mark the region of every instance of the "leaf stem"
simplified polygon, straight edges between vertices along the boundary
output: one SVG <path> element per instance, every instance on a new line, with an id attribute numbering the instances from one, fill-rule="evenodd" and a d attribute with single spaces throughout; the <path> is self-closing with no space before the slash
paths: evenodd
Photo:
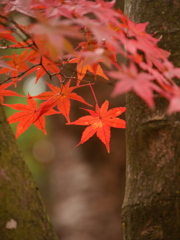
<path id="1" fill-rule="evenodd" d="M 93 96 L 96 104 L 96 107 L 99 108 L 98 102 L 93 88 L 92 86 L 93 85 L 89 83 L 88 85 L 89 85 Z"/>

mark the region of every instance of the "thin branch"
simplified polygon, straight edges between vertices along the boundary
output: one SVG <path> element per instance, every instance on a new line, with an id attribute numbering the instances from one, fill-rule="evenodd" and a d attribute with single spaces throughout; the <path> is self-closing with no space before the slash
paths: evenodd
<path id="1" fill-rule="evenodd" d="M 39 64 L 34 65 L 27 70 L 14 77 L 10 77 L 6 79 L 2 82 L 0 84 L 1 85 L 5 83 L 10 80 L 22 77 L 24 75 L 34 68 L 40 66 L 40 62 Z"/>

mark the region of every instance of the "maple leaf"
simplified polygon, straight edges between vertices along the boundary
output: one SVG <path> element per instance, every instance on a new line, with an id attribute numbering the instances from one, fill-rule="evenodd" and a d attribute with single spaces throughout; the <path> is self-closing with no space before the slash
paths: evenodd
<path id="1" fill-rule="evenodd" d="M 128 68 L 124 65 L 122 65 L 122 69 L 118 71 L 115 71 L 109 72 L 109 76 L 119 80 L 120 81 L 117 81 L 116 85 L 112 94 L 114 96 L 128 92 L 132 90 L 140 97 L 152 108 L 154 107 L 153 92 L 153 91 L 160 92 L 161 92 L 161 89 L 154 83 L 153 82 L 154 78 L 155 77 L 150 74 L 143 72 L 138 73 L 138 71 L 136 67 L 132 62 Z"/>
<path id="2" fill-rule="evenodd" d="M 63 20 L 59 21 L 56 19 L 52 19 L 51 21 L 46 19 L 41 16 L 39 20 L 39 23 L 34 23 L 36 24 L 32 25 L 29 33 L 32 34 L 34 40 L 39 39 L 37 38 L 44 39 L 44 48 L 49 50 L 49 53 L 52 59 L 57 59 L 57 58 L 63 51 L 67 52 L 71 52 L 73 49 L 72 45 L 68 39 L 67 41 L 67 37 L 70 38 L 79 38 L 81 39 L 83 37 L 79 30 L 79 26 L 74 26 L 72 21 L 70 20 Z"/>
<path id="3" fill-rule="evenodd" d="M 96 80 L 96 75 L 98 75 L 102 77 L 107 80 L 109 80 L 108 78 L 103 71 L 99 63 L 102 62 L 108 67 L 110 68 L 113 63 L 116 67 L 117 65 L 116 56 L 115 52 L 116 52 L 114 47 L 107 43 L 105 40 L 99 43 L 95 40 L 94 39 L 92 34 L 90 31 L 86 30 L 86 34 L 87 42 L 81 42 L 77 48 L 81 47 L 81 50 L 75 54 L 77 57 L 70 60 L 68 63 L 77 63 L 76 69 L 78 78 L 77 85 L 79 85 L 81 81 L 89 70 L 93 74 Z"/>
<path id="4" fill-rule="evenodd" d="M 9 30 L 4 28 L 3 26 L 0 26 L 0 40 L 3 39 L 4 40 L 5 39 L 12 42 L 17 42 L 17 41 L 12 34 L 12 31 Z"/>
<path id="5" fill-rule="evenodd" d="M 0 67 L 4 68 L 8 68 L 10 70 L 15 70 L 15 69 L 11 67 L 4 61 L 0 59 Z"/>
<path id="6" fill-rule="evenodd" d="M 139 40 L 140 39 L 148 41 L 153 43 L 154 44 L 155 44 L 160 40 L 153 37 L 153 36 L 147 33 L 146 32 L 146 28 L 149 23 L 148 22 L 142 23 L 135 23 L 128 18 L 126 18 L 127 22 L 127 33 L 129 37 L 134 37 Z"/>
<path id="7" fill-rule="evenodd" d="M 103 23 L 108 24 L 110 22 L 118 23 L 119 22 L 115 19 L 119 16 L 117 12 L 113 10 L 113 6 L 114 6 L 116 1 L 114 0 L 113 0 L 110 2 L 106 2 L 102 0 L 96 0 L 96 4 L 90 8 L 92 12 L 100 21 L 101 22 L 105 22 Z M 109 16 L 108 18 L 106 17 Z M 104 14 L 105 13 L 107 14 Z"/>
<path id="8" fill-rule="evenodd" d="M 167 111 L 168 114 L 171 114 L 176 112 L 180 112 L 180 88 L 178 86 L 174 85 L 175 86 L 172 86 L 170 90 L 172 95 L 169 99 L 170 101 Z"/>
<path id="9" fill-rule="evenodd" d="M 28 50 L 26 50 L 24 51 L 18 55 L 13 52 L 11 56 L 6 56 L 3 58 L 11 58 L 11 60 L 7 61 L 7 64 L 14 70 L 9 69 L 9 67 L 4 67 L 1 69 L 0 70 L 0 74 L 10 73 L 10 75 L 13 79 L 14 84 L 16 87 L 16 82 L 21 79 L 16 80 L 18 79 L 16 78 L 20 72 L 24 72 L 25 71 L 29 68 L 27 63 L 26 62 L 28 54 Z"/>
<path id="10" fill-rule="evenodd" d="M 106 100 L 102 105 L 100 109 L 97 105 L 95 111 L 86 109 L 83 109 L 90 113 L 90 115 L 84 116 L 71 123 L 66 123 L 69 125 L 91 125 L 86 128 L 82 134 L 81 140 L 80 141 L 76 146 L 76 147 L 85 142 L 90 138 L 96 133 L 97 137 L 104 143 L 108 152 L 110 152 L 110 148 L 109 144 L 110 140 L 110 127 L 119 128 L 123 128 L 127 127 L 125 121 L 116 117 L 123 113 L 126 109 L 125 107 L 118 107 L 108 110 L 109 104 L 110 103 Z"/>
<path id="11" fill-rule="evenodd" d="M 36 84 L 39 80 L 41 78 L 45 75 L 50 72 L 53 74 L 57 74 L 55 75 L 58 76 L 59 79 L 61 79 L 60 70 L 56 64 L 50 59 L 49 59 L 45 57 L 41 57 L 41 61 L 40 58 L 36 60 L 37 54 L 37 53 L 35 54 L 30 54 L 29 58 L 27 59 L 32 63 L 36 65 L 36 66 L 31 69 L 31 70 L 26 73 L 28 74 L 24 74 L 24 77 L 28 75 L 33 72 L 36 72 L 36 77 L 35 82 Z M 34 51 L 33 51 L 34 53 L 36 52 Z M 38 60 L 40 61 L 37 61 Z"/>
<path id="12" fill-rule="evenodd" d="M 36 106 L 36 102 L 29 94 L 28 96 L 28 105 L 24 104 L 3 104 L 6 106 L 13 108 L 13 109 L 21 111 L 21 112 L 14 113 L 13 115 L 8 118 L 8 122 L 11 124 L 12 123 L 19 122 L 17 126 L 16 133 L 16 138 L 17 138 L 25 131 L 29 128 L 31 124 L 33 124 L 45 134 L 46 134 L 45 125 L 45 121 L 44 116 L 46 115 L 59 114 L 59 112 L 53 109 L 45 109 L 48 111 L 42 111 L 44 104 L 43 102 L 38 109 Z"/>
<path id="13" fill-rule="evenodd" d="M 57 105 L 58 108 L 62 115 L 64 115 L 64 116 L 69 123 L 70 119 L 69 117 L 70 107 L 70 99 L 78 101 L 90 106 L 92 106 L 86 102 L 82 97 L 73 92 L 72 91 L 79 87 L 78 86 L 72 87 L 70 87 L 71 80 L 70 80 L 65 84 L 60 87 L 60 88 L 49 83 L 46 83 L 48 86 L 52 91 L 48 91 L 40 94 L 34 97 L 35 98 L 43 100 L 47 100 L 46 105 L 46 106 L 53 107 Z M 80 85 L 83 86 L 87 86 L 85 85 Z"/>
<path id="14" fill-rule="evenodd" d="M 164 76 L 168 79 L 171 79 L 175 77 L 180 78 L 180 68 L 173 67 L 175 66 L 172 64 L 172 63 L 167 60 L 165 60 L 163 65 L 164 67 L 163 72 Z"/>
<path id="15" fill-rule="evenodd" d="M 34 15 L 31 9 L 30 8 L 30 2 L 32 1 L 26 1 L 26 4 L 23 3 L 25 3 L 24 0 L 15 0 L 17 1 L 11 0 L 4 0 L 3 3 L 3 4 L 7 4 L 6 5 L 4 8 L 4 12 L 7 13 L 11 12 L 12 11 L 16 11 L 29 16 L 34 17 Z"/>
<path id="16" fill-rule="evenodd" d="M 12 55 L 8 56 L 4 56 L 3 58 L 11 58 L 12 60 L 7 61 L 8 65 L 14 69 L 12 72 L 15 71 L 13 72 L 26 71 L 28 68 L 28 66 L 26 62 L 28 54 L 28 50 L 26 50 L 22 52 L 18 55 L 14 52 L 13 51 Z M 10 69 L 5 67 L 0 70 L 1 75 L 2 74 L 8 72 L 9 72 Z"/>
<path id="17" fill-rule="evenodd" d="M 76 3 L 74 2 L 72 3 L 71 1 L 67 2 L 62 0 L 45 0 L 41 1 L 36 0 L 32 0 L 31 5 L 31 9 L 37 10 L 41 9 L 42 12 L 43 10 L 44 15 L 53 18 L 58 18 L 62 16 L 68 18 L 72 18 L 72 16 L 74 13 L 74 11 L 73 10 Z M 77 4 L 79 7 L 79 2 Z"/>
<path id="18" fill-rule="evenodd" d="M 7 96 L 18 96 L 25 97 L 21 95 L 16 93 L 17 92 L 15 92 L 11 90 L 4 90 L 13 84 L 11 83 L 13 82 L 9 83 L 8 83 L 0 85 L 0 104 L 2 104 L 4 100 L 4 98 L 2 97 Z"/>
<path id="19" fill-rule="evenodd" d="M 89 65 L 84 64 L 84 61 L 80 59 L 76 58 L 73 59 L 68 62 L 71 63 L 77 63 L 77 68 L 76 66 L 78 80 L 77 83 L 77 85 L 79 85 L 81 81 L 84 77 L 85 76 L 87 71 L 88 71 L 94 74 L 95 78 L 96 76 L 97 75 L 102 76 L 104 78 L 108 80 L 108 78 L 104 73 L 100 65 L 98 64 L 100 63 L 96 63 Z"/>
<path id="20" fill-rule="evenodd" d="M 43 62 L 43 66 L 41 66 L 41 65 L 36 68 L 35 70 L 37 70 L 36 73 L 36 78 L 35 83 L 37 83 L 41 77 L 42 78 L 45 74 L 47 74 L 48 71 L 50 71 L 54 74 L 56 74 L 60 72 L 60 70 L 54 63 L 47 59 L 45 60 L 47 61 Z M 61 76 L 59 75 L 58 75 L 59 77 Z"/>
<path id="21" fill-rule="evenodd" d="M 101 23 L 97 21 L 95 21 L 86 17 L 83 17 L 83 22 L 82 19 L 78 19 L 74 20 L 75 23 L 85 28 L 89 29 L 92 33 L 97 42 L 99 43 L 103 41 L 105 41 L 113 47 L 118 50 L 119 48 L 119 43 L 115 40 L 119 37 L 117 33 L 117 32 L 110 28 L 108 28 Z"/>

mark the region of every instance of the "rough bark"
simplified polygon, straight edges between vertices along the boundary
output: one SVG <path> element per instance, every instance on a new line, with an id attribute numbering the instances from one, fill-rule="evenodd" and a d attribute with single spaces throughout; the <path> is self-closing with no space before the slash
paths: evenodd
<path id="1" fill-rule="evenodd" d="M 170 116 L 166 115 L 166 111 L 168 103 L 162 98 L 156 96 L 156 110 L 152 111 L 132 92 L 127 95 L 127 154 L 127 161 L 126 184 L 125 197 L 123 205 L 123 213 L 124 239 L 129 240 L 175 240 L 180 239 L 180 163 L 180 154 L 180 113 L 174 114 Z M 171 60 L 175 65 L 180 67 L 180 20 L 179 16 L 180 12 L 180 0 L 125 0 L 125 12 L 134 22 L 149 22 L 149 32 L 157 32 L 164 37 L 160 44 L 161 47 L 171 52 Z"/>
<path id="2" fill-rule="evenodd" d="M 6 117 L 2 107 L 0 105 L 0 240 L 19 240 L 23 239 L 30 240 L 58 240 L 46 214 L 45 209 L 41 201 L 37 188 L 36 188 L 31 175 L 23 159 L 20 151 L 18 148 L 11 129 L 6 120 Z M 12 220 L 16 223 L 12 229 L 13 225 L 9 226 L 6 224 Z"/>

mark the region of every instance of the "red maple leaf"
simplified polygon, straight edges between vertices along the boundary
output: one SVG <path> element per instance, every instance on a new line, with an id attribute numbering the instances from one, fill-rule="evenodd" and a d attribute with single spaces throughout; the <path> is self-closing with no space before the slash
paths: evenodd
<path id="1" fill-rule="evenodd" d="M 167 113 L 170 114 L 177 112 L 180 112 L 180 88 L 178 86 L 174 85 L 175 86 L 169 86 L 171 87 L 167 86 L 169 87 L 169 91 L 170 91 L 172 95 L 169 98 L 170 102 L 167 110 Z"/>
<path id="2" fill-rule="evenodd" d="M 84 143 L 96 133 L 97 137 L 104 143 L 106 147 L 108 152 L 110 152 L 109 141 L 110 143 L 110 127 L 119 128 L 125 128 L 126 124 L 124 120 L 118 118 L 116 117 L 123 113 L 126 109 L 125 107 L 118 107 L 108 110 L 109 102 L 105 100 L 100 109 L 97 105 L 95 111 L 86 109 L 83 109 L 90 113 L 90 115 L 84 116 L 80 118 L 73 122 L 66 124 L 73 125 L 91 125 L 86 128 L 82 134 L 81 140 L 80 141 L 76 147 L 79 145 Z"/>
<path id="3" fill-rule="evenodd" d="M 60 53 L 61 55 L 63 51 L 67 52 L 71 52 L 73 49 L 72 45 L 68 39 L 66 38 L 75 38 L 79 39 L 84 38 L 79 30 L 80 27 L 73 25 L 73 21 L 68 19 L 59 21 L 58 19 L 47 19 L 43 16 L 39 14 L 39 22 L 32 25 L 29 31 L 29 34 L 32 35 L 33 40 L 36 41 L 37 38 L 44 40 L 44 45 L 42 49 L 41 47 L 41 50 L 48 49 L 49 55 L 50 55 L 52 59 L 56 60 Z"/>
<path id="4" fill-rule="evenodd" d="M 52 61 L 49 59 L 45 57 L 41 56 L 41 60 L 39 55 L 39 60 L 38 57 L 38 53 L 37 53 L 34 51 L 33 50 L 30 54 L 30 57 L 28 59 L 32 64 L 36 65 L 29 71 L 24 76 L 28 75 L 33 72 L 36 72 L 36 78 L 35 83 L 37 83 L 41 77 L 42 78 L 46 73 L 52 74 L 50 73 L 55 74 L 61 79 L 60 73 L 60 69 L 59 69 L 57 64 L 56 64 Z M 32 52 L 36 54 L 31 54 Z"/>
<path id="5" fill-rule="evenodd" d="M 0 67 L 4 68 L 8 68 L 10 70 L 15 70 L 15 69 L 11 67 L 4 61 L 0 59 Z"/>
<path id="6" fill-rule="evenodd" d="M 131 63 L 129 67 L 127 67 L 124 65 L 122 65 L 122 69 L 118 71 L 115 71 L 109 72 L 109 76 L 119 80 L 117 82 L 113 92 L 112 95 L 117 96 L 115 95 L 122 94 L 128 92 L 132 90 L 140 97 L 152 108 L 154 107 L 153 91 L 160 92 L 161 92 L 160 88 L 153 82 L 154 78 L 152 75 L 144 72 L 139 73 L 135 64 Z"/>
<path id="7" fill-rule="evenodd" d="M 5 58 L 10 58 L 13 60 L 10 60 L 7 62 L 9 66 L 13 68 L 14 69 L 11 73 L 12 76 L 14 72 L 14 74 L 17 73 L 18 75 L 18 72 L 25 71 L 29 68 L 28 67 L 27 62 L 26 64 L 28 54 L 28 50 L 26 50 L 22 52 L 19 54 L 14 53 L 16 52 L 12 52 L 12 55 L 2 57 Z M 10 69 L 5 67 L 1 69 L 1 74 L 5 73 L 10 71 Z"/>
<path id="8" fill-rule="evenodd" d="M 11 124 L 12 123 L 19 122 L 17 126 L 16 133 L 16 138 L 17 138 L 25 131 L 29 128 L 31 124 L 34 124 L 35 126 L 46 134 L 45 125 L 45 121 L 44 116 L 47 115 L 57 114 L 60 112 L 53 110 L 55 109 L 45 109 L 48 111 L 44 111 L 44 103 L 42 103 L 38 109 L 36 106 L 36 102 L 29 94 L 28 97 L 28 105 L 24 104 L 3 104 L 6 106 L 13 108 L 13 109 L 21 111 L 21 112 L 14 113 L 13 115 L 8 118 L 8 122 Z"/>
<path id="9" fill-rule="evenodd" d="M 8 83 L 0 85 L 0 104 L 2 104 L 4 100 L 4 96 L 19 96 L 24 97 L 22 95 L 18 94 L 15 92 L 11 90 L 4 90 L 13 84 L 11 83 L 13 82 L 9 83 Z"/>
<path id="10" fill-rule="evenodd" d="M 26 4 L 24 4 L 24 0 L 15 0 L 17 1 L 11 0 L 4 0 L 3 3 L 4 5 L 5 3 L 4 12 L 6 13 L 13 12 L 11 11 L 16 11 L 28 16 L 34 17 L 34 15 L 31 8 L 30 9 L 30 5 L 31 1 L 26 1 Z"/>
<path id="11" fill-rule="evenodd" d="M 3 39 L 4 40 L 5 39 L 12 42 L 17 42 L 17 41 L 12 34 L 12 31 L 9 30 L 4 28 L 3 26 L 0 26 L 0 40 Z"/>
<path id="12" fill-rule="evenodd" d="M 86 31 L 86 37 L 88 41 L 86 42 L 81 42 L 79 45 L 80 48 L 81 46 L 81 50 L 77 53 L 77 57 L 70 60 L 69 63 L 77 63 L 76 69 L 78 78 L 77 85 L 79 85 L 79 84 L 84 77 L 88 71 L 92 73 L 93 73 L 95 79 L 96 79 L 96 75 L 98 75 L 102 77 L 107 80 L 108 80 L 108 78 L 103 71 L 99 63 L 102 62 L 109 67 L 110 67 L 112 63 L 116 65 L 116 57 L 114 53 L 114 48 L 109 44 L 105 42 L 99 43 L 93 39 L 92 33 L 88 31 Z"/>
<path id="13" fill-rule="evenodd" d="M 86 102 L 82 97 L 73 92 L 72 91 L 77 88 L 79 88 L 78 86 L 72 87 L 70 87 L 71 80 L 70 80 L 65 84 L 60 87 L 60 88 L 49 83 L 46 83 L 48 86 L 52 91 L 48 91 L 40 94 L 34 97 L 35 98 L 41 99 L 43 100 L 47 100 L 46 104 L 43 106 L 53 107 L 57 105 L 58 108 L 60 112 L 64 115 L 68 122 L 70 121 L 69 115 L 70 109 L 70 99 L 78 101 L 86 104 L 90 106 L 92 106 Z M 84 86 L 86 85 L 81 85 Z"/>

